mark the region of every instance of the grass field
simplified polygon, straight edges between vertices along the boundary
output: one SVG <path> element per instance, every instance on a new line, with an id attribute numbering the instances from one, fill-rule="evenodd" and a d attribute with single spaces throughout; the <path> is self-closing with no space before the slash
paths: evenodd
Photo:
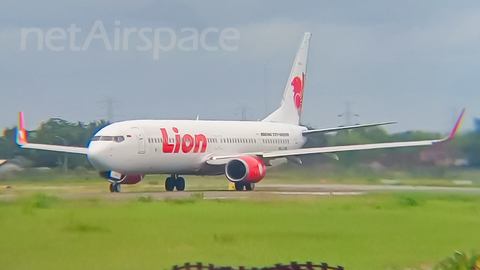
<path id="1" fill-rule="evenodd" d="M 443 194 L 377 194 L 353 197 L 302 198 L 275 200 L 202 200 L 201 197 L 184 200 L 153 201 L 149 198 L 142 197 L 135 200 L 62 200 L 41 193 L 15 201 L 0 201 L 0 269 L 169 269 L 172 265 L 198 261 L 223 265 L 235 265 L 260 266 L 280 263 L 314 261 L 344 266 L 348 269 L 402 269 L 408 267 L 427 267 L 459 250 L 469 251 L 480 247 L 480 196 Z"/>

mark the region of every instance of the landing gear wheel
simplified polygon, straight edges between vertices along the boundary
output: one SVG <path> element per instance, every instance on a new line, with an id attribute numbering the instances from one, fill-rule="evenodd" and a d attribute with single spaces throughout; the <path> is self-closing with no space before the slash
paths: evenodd
<path id="1" fill-rule="evenodd" d="M 165 190 L 168 191 L 173 191 L 175 187 L 175 179 L 171 177 L 167 177 L 169 178 L 166 178 L 165 185 Z"/>
<path id="2" fill-rule="evenodd" d="M 177 177 L 179 178 L 175 179 L 175 186 L 177 191 L 184 191 L 185 189 L 185 179 L 182 177 Z"/>
<path id="3" fill-rule="evenodd" d="M 119 193 L 121 190 L 121 185 L 116 183 L 111 183 L 110 188 L 110 192 L 113 193 Z"/>
<path id="4" fill-rule="evenodd" d="M 254 190 L 255 186 L 255 184 L 253 183 L 247 183 L 246 182 L 245 187 L 247 191 L 251 191 Z"/>
<path id="5" fill-rule="evenodd" d="M 235 182 L 235 190 L 238 191 L 243 191 L 244 187 L 244 184 L 241 182 Z"/>

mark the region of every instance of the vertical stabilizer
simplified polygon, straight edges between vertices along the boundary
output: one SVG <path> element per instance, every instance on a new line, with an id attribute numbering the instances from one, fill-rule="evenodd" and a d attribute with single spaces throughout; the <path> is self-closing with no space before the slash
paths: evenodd
<path id="1" fill-rule="evenodd" d="M 300 122 L 300 118 L 302 109 L 304 88 L 306 73 L 306 69 L 309 45 L 309 40 L 312 33 L 306 32 L 303 38 L 298 51 L 288 80 L 280 107 L 264 119 L 261 121 L 268 122 L 274 122 L 292 124 L 297 126 Z"/>

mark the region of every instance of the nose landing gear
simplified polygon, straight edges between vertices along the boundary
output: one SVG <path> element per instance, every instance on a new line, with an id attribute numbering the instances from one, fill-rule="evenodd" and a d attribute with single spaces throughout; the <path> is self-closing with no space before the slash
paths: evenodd
<path id="1" fill-rule="evenodd" d="M 120 183 L 111 183 L 110 186 L 110 192 L 113 193 L 117 193 L 121 191 L 121 187 Z"/>
<path id="2" fill-rule="evenodd" d="M 168 191 L 172 191 L 175 189 L 178 191 L 184 191 L 185 189 L 185 179 L 182 177 L 177 176 L 179 175 L 174 174 L 165 179 L 165 190 Z"/>

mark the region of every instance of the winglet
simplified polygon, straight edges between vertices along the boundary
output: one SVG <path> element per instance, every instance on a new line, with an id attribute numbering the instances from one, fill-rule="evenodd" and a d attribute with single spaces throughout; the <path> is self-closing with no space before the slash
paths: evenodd
<path id="1" fill-rule="evenodd" d="M 16 143 L 21 146 L 28 143 L 27 138 L 27 131 L 25 130 L 24 115 L 22 111 L 20 112 L 19 113 L 19 124 L 17 128 L 16 137 Z"/>
<path id="2" fill-rule="evenodd" d="M 447 141 L 453 139 L 458 132 L 460 130 L 463 118 L 465 112 L 465 108 L 464 108 L 461 113 L 453 129 L 449 135 L 449 136 L 444 139 L 443 141 Z"/>

